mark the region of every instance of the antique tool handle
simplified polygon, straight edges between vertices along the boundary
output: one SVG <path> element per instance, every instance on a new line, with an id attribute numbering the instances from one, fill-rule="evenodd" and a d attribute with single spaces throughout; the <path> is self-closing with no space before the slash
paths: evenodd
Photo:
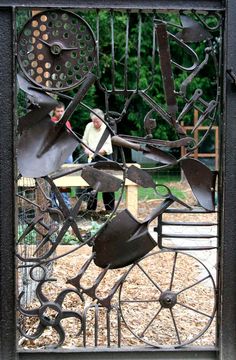
<path id="1" fill-rule="evenodd" d="M 132 149 L 138 151 L 142 151 L 142 148 L 140 144 L 136 144 L 132 142 L 126 140 L 116 135 L 114 136 L 113 136 L 111 140 L 113 145 L 121 146 L 123 147 Z"/>

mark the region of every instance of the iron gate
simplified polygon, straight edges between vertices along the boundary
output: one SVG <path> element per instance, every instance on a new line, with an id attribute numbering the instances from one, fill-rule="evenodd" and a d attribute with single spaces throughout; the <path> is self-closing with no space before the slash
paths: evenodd
<path id="1" fill-rule="evenodd" d="M 176 130 L 182 145 L 189 145 L 189 139 L 183 134 L 182 129 L 175 120 L 177 111 L 171 70 L 168 66 L 171 62 L 167 39 L 166 35 L 174 36 L 167 32 L 168 21 L 162 14 L 170 10 L 196 10 L 200 13 L 192 12 L 194 18 L 200 20 L 204 18 L 204 11 L 218 12 L 219 27 L 224 35 L 219 37 L 223 42 L 223 54 L 213 61 L 219 60 L 219 72 L 223 75 L 218 79 L 216 97 L 207 102 L 198 88 L 190 98 L 186 94 L 186 88 L 204 65 L 209 54 L 213 49 L 205 51 L 205 57 L 201 62 L 195 57 L 195 67 L 188 69 L 191 73 L 187 80 L 182 82 L 178 96 L 185 100 L 182 114 L 179 119 L 187 113 L 191 107 L 194 107 L 197 100 L 202 104 L 199 110 L 202 114 L 201 120 L 209 119 L 211 125 L 214 120 L 214 112 L 218 108 L 216 107 L 220 102 L 224 120 L 221 126 L 222 131 L 221 160 L 219 187 L 219 207 L 220 211 L 219 244 L 219 271 L 220 279 L 218 292 L 217 339 L 217 346 L 209 348 L 191 347 L 186 347 L 179 338 L 178 329 L 175 328 L 177 339 L 177 346 L 158 349 L 154 348 L 129 348 L 114 350 L 104 349 L 94 352 L 89 352 L 89 356 L 100 357 L 120 356 L 127 357 L 131 356 L 151 358 L 155 357 L 162 358 L 210 358 L 233 359 L 235 355 L 235 314 L 234 297 L 235 293 L 234 264 L 235 257 L 234 244 L 234 194 L 234 157 L 233 151 L 234 137 L 234 114 L 234 106 L 235 87 L 234 70 L 235 64 L 233 32 L 235 18 L 233 1 L 229 1 L 225 4 L 219 1 L 165 2 L 147 2 L 143 4 L 136 2 L 132 4 L 132 9 L 139 9 L 137 31 L 138 39 L 135 88 L 130 91 L 128 81 L 128 38 L 126 37 L 126 49 L 124 53 L 124 89 L 117 89 L 114 76 L 116 64 L 114 56 L 115 52 L 114 41 L 114 14 L 116 9 L 129 10 L 130 6 L 124 1 L 117 3 L 109 4 L 105 2 L 95 6 L 93 2 L 84 4 L 83 3 L 73 4 L 60 2 L 57 6 L 68 7 L 73 6 L 82 9 L 92 8 L 100 9 L 111 9 L 111 70 L 111 88 L 107 89 L 101 81 L 99 85 L 104 91 L 106 100 L 106 110 L 107 118 L 114 145 L 127 146 L 137 148 L 134 144 L 141 143 L 146 145 L 140 149 L 148 156 L 165 164 L 174 163 L 176 159 L 161 150 L 157 150 L 152 144 L 156 145 L 155 140 L 150 137 L 154 121 L 147 121 L 147 137 L 138 142 L 137 137 L 115 137 L 115 123 L 120 120 L 126 112 L 134 94 L 139 94 L 143 100 Z M 22 52 L 18 56 L 23 70 L 35 82 L 37 92 L 37 84 L 46 90 L 58 90 L 80 82 L 86 74 L 92 61 L 87 58 L 88 68 L 84 69 L 84 73 L 79 73 L 77 77 L 71 78 L 72 83 L 65 83 L 63 76 L 59 82 L 55 77 L 55 81 L 47 82 L 47 75 L 42 79 L 39 66 L 35 65 L 38 76 L 34 76 L 34 71 L 25 58 L 26 52 L 18 45 L 18 50 L 13 41 L 14 37 L 13 24 L 15 24 L 15 6 L 48 6 L 42 2 L 28 4 L 15 2 L 10 9 L 8 4 L 2 4 L 1 13 L 3 32 L 1 32 L 1 45 L 4 58 L 1 64 L 1 75 L 3 86 L 1 96 L 3 100 L 1 142 L 1 286 L 1 354 L 7 359 L 19 357 L 23 359 L 26 358 L 61 357 L 67 354 L 67 358 L 76 358 L 79 350 L 55 350 L 17 351 L 15 336 L 15 290 L 14 271 L 15 261 L 13 255 L 15 246 L 13 242 L 15 230 L 14 202 L 15 176 L 15 149 L 15 133 L 13 104 L 16 96 L 14 73 L 16 69 L 11 55 L 17 51 Z M 167 111 L 163 110 L 148 94 L 139 82 L 141 54 L 141 31 L 146 9 L 153 16 L 155 27 L 156 32 L 153 36 L 154 49 L 151 54 L 153 58 L 152 65 L 155 59 L 155 35 L 158 39 L 160 66 L 163 78 L 163 85 L 165 92 L 165 100 L 167 104 Z M 37 285 L 38 295 L 41 305 L 36 315 L 40 317 L 40 323 L 39 332 L 53 323 L 52 318 L 47 319 L 45 315 L 48 308 L 57 312 L 61 312 L 60 304 L 64 299 L 62 290 L 61 295 L 63 299 L 58 299 L 58 303 L 49 301 L 45 298 L 41 289 L 46 279 L 45 270 L 40 261 L 37 268 L 43 270 L 43 276 L 31 273 L 31 277 L 40 283 Z M 107 254 L 102 253 L 99 260 L 99 246 L 94 248 L 98 255 L 94 262 L 99 266 L 105 269 L 101 276 L 105 275 L 107 266 L 115 268 L 135 263 L 124 276 L 132 276 L 134 266 L 141 268 L 140 258 L 150 251 L 153 246 L 152 244 L 143 251 L 143 244 L 138 248 L 139 252 L 134 258 L 122 259 L 121 263 L 116 264 L 116 257 L 111 261 Z M 204 31 L 201 25 L 182 13 L 182 33 L 173 37 L 180 46 L 189 41 L 189 37 L 197 35 L 208 41 L 211 37 L 210 32 Z M 196 185 L 192 179 L 190 168 L 194 166 L 194 162 L 184 159 L 180 163 L 200 204 L 207 210 L 213 210 L 214 206 L 213 198 L 206 192 L 203 197 L 195 190 Z M 78 291 L 77 295 L 81 297 L 84 293 L 96 299 L 99 304 L 110 310 L 110 299 L 102 299 L 91 294 L 91 289 L 86 289 L 81 286 L 80 280 L 72 278 L 68 280 Z M 124 108 L 118 115 L 111 111 L 108 93 L 124 93 L 126 97 Z M 176 302 L 176 294 L 171 291 L 172 284 L 168 291 L 161 292 L 159 301 L 164 308 L 172 309 Z M 144 186 L 145 181 L 151 181 L 146 179 L 142 173 L 134 169 L 127 174 L 132 181 L 140 177 L 139 183 Z M 213 179 L 205 167 L 201 171 L 196 164 L 195 171 L 199 171 L 209 181 L 204 185 L 208 189 L 213 187 Z M 48 255 L 52 255 L 57 244 L 57 240 L 50 240 L 51 247 L 36 257 L 44 260 Z M 123 275 L 115 285 L 118 289 L 120 285 L 120 305 L 127 303 L 127 299 L 122 299 L 122 289 L 126 287 Z M 84 172 L 84 176 L 89 182 L 95 176 L 101 176 L 101 183 L 105 179 L 95 167 L 93 174 Z M 176 200 L 167 188 L 168 192 L 163 204 L 164 208 L 169 206 L 172 202 Z M 31 262 L 36 261 L 32 257 L 24 256 L 18 252 L 18 258 L 32 267 Z M 18 41 L 27 43 L 30 29 L 26 27 Z M 51 178 L 46 178 L 46 182 L 52 187 L 63 207 L 63 203 Z M 21 173 L 34 177 L 44 176 L 48 174 L 29 174 L 22 164 Z M 92 55 L 94 50 L 91 33 L 87 33 L 87 40 L 90 44 Z M 24 151 L 24 142 L 29 140 L 24 138 L 24 131 L 21 152 L 25 164 Z M 55 10 L 55 13 L 59 12 L 73 19 L 73 15 L 62 10 Z M 24 315 L 30 315 L 30 311 L 24 310 L 21 302 L 19 308 Z M 60 327 L 54 326 L 62 341 L 63 335 Z M 46 243 L 45 234 L 41 235 L 40 246 Z M 78 356 L 84 357 L 88 356 L 88 351 L 81 351 Z M 174 257 L 173 269 L 175 268 L 178 254 L 176 251 Z M 93 259 L 93 256 L 84 266 L 81 275 Z M 111 232 L 115 229 L 114 221 L 110 220 Z M 200 26 L 195 33 L 190 30 L 196 25 Z M 50 17 L 53 11 L 49 10 L 43 15 Z M 126 20 L 126 33 L 127 35 L 130 21 Z M 194 51 L 185 46 L 194 59 Z M 85 81 L 92 83 L 94 79 L 88 76 Z M 23 84 L 22 88 L 29 92 L 28 85 Z M 65 50 L 55 46 L 54 52 Z M 65 208 L 65 219 L 71 221 L 68 217 L 67 210 Z M 154 344 L 147 339 L 146 343 L 155 346 L 160 344 Z M 113 165 L 110 170 L 117 170 L 117 165 Z M 123 309 L 123 320 L 125 321 L 124 313 L 130 309 Z M 153 77 L 154 69 L 151 65 L 150 71 Z M 98 79 L 102 78 L 98 66 Z M 125 140 L 131 141 L 131 145 L 125 144 Z M 26 159 L 30 161 L 35 160 L 34 153 L 32 158 Z M 206 315 L 212 320 L 215 311 L 212 315 Z M 113 176 L 111 181 L 113 187 L 115 181 Z M 106 178 L 105 185 L 109 186 L 109 182 Z M 165 143 L 161 142 L 157 145 L 165 146 Z M 44 41 L 48 47 L 47 40 L 45 37 Z M 121 158 L 125 158 L 121 150 Z M 35 22 L 39 21 L 36 14 Z M 79 26 L 84 26 L 86 31 L 86 23 Z M 146 222 L 151 222 L 151 216 Z M 37 24 L 34 31 L 38 31 Z M 78 231 L 74 225 L 74 232 Z M 53 229 L 49 226 L 46 230 Z M 115 249 L 110 249 L 112 254 Z M 28 227 L 32 223 L 26 223 Z M 219 88 L 223 89 L 220 94 Z M 173 324 L 175 321 L 172 314 Z M 205 25 L 204 21 L 199 23 Z M 186 67 L 181 69 L 186 71 Z M 14 90 L 12 94 L 12 84 Z M 148 116 L 146 120 L 151 120 Z M 47 147 L 43 151 L 48 151 Z M 211 275 L 206 276 L 211 279 Z M 130 330 L 135 333 L 135 329 Z M 119 252 L 116 256 L 120 256 Z"/>

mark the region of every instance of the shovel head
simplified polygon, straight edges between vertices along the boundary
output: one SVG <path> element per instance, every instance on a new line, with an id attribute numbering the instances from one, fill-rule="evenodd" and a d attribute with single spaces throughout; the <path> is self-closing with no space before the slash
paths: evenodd
<path id="1" fill-rule="evenodd" d="M 188 182 L 194 194 L 200 205 L 204 208 L 209 211 L 214 211 L 214 190 L 213 192 L 214 185 L 214 181 L 215 177 L 209 168 L 205 165 L 199 161 L 194 159 L 190 159 L 186 158 L 188 159 L 183 159 L 180 163 L 185 175 Z"/>
<path id="2" fill-rule="evenodd" d="M 78 141 L 65 129 L 61 129 L 60 134 L 56 142 L 45 153 L 38 157 L 38 153 L 46 139 L 51 136 L 54 136 L 55 126 L 56 124 L 51 121 L 49 116 L 47 116 L 30 128 L 24 130 L 19 140 L 18 147 L 17 146 L 18 164 L 19 170 L 22 176 L 36 178 L 45 176 L 57 170 L 67 159 L 72 153 L 78 145 Z"/>
<path id="3" fill-rule="evenodd" d="M 134 165 L 131 165 L 128 169 L 127 174 L 127 178 L 132 181 L 145 188 L 151 188 L 155 189 L 156 187 L 156 185 L 153 180 L 151 176 L 151 175 L 148 174 L 147 171 L 141 169 Z"/>
<path id="4" fill-rule="evenodd" d="M 127 209 L 125 209 L 109 222 L 98 235 L 95 239 L 94 250 L 96 254 L 94 262 L 98 267 L 104 268 L 108 266 L 113 269 L 127 266 L 140 259 L 153 249 L 156 245 L 156 243 L 149 233 L 147 228 L 147 224 L 144 225 L 138 222 Z M 139 233 L 139 236 L 132 237 L 133 235 Z M 137 231 L 142 227 L 143 232 Z"/>
<path id="5" fill-rule="evenodd" d="M 58 103 L 55 99 L 39 90 L 32 88 L 32 84 L 19 74 L 18 73 L 17 78 L 19 88 L 25 92 L 31 104 L 30 106 L 31 110 L 25 115 L 19 119 L 18 131 L 22 132 L 25 129 L 29 128 L 38 122 L 42 120 L 45 116 L 49 114 L 52 109 L 55 108 Z"/>
<path id="6" fill-rule="evenodd" d="M 95 169 L 96 168 L 87 167 L 82 170 L 81 176 L 92 188 L 102 192 L 113 192 L 118 191 L 122 184 L 122 180 L 119 179 L 109 174 L 103 172 L 103 171 Z"/>

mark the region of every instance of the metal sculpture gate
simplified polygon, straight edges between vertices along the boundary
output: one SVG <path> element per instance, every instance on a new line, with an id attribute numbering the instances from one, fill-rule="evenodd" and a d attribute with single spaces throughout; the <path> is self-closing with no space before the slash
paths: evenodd
<path id="1" fill-rule="evenodd" d="M 165 237 L 179 238 L 177 234 L 163 235 L 162 225 L 180 225 L 175 222 L 163 222 L 163 216 L 173 203 L 179 206 L 174 212 L 197 214 L 186 202 L 179 199 L 166 184 L 159 184 L 143 169 L 126 164 L 124 148 L 139 151 L 147 158 L 155 162 L 155 171 L 177 165 L 184 174 L 198 203 L 198 211 L 208 214 L 218 212 L 215 202 L 216 174 L 205 165 L 190 156 L 204 141 L 217 121 L 222 128 L 222 109 L 226 120 L 223 134 L 230 139 L 228 107 L 224 102 L 224 91 L 228 88 L 224 80 L 225 68 L 234 81 L 234 73 L 224 56 L 228 49 L 223 42 L 223 34 L 230 39 L 229 29 L 234 13 L 230 0 L 225 10 L 220 2 L 200 2 L 189 9 L 185 2 L 177 7 L 170 4 L 140 6 L 136 3 L 130 10 L 125 3 L 118 12 L 115 5 L 106 4 L 106 10 L 95 10 L 85 11 L 80 3 L 80 12 L 54 8 L 40 11 L 27 21 L 17 36 L 15 49 L 19 66 L 16 64 L 18 88 L 28 97 L 29 111 L 18 119 L 16 149 L 17 156 L 16 199 L 19 220 L 16 251 L 16 268 L 23 270 L 34 289 L 29 300 L 25 293 L 21 272 L 18 276 L 20 283 L 17 305 L 17 326 L 21 336 L 19 345 L 26 344 L 24 349 L 10 349 L 9 345 L 14 333 L 12 326 L 6 343 L 3 347 L 3 355 L 11 359 L 18 353 L 21 358 L 43 356 L 54 355 L 65 350 L 54 350 L 65 345 L 70 328 L 75 332 L 70 337 L 77 350 L 66 355 L 72 359 L 80 349 L 90 345 L 89 332 L 93 333 L 95 349 L 100 345 L 111 351 L 114 323 L 110 318 L 116 317 L 116 342 L 118 347 L 135 345 L 134 351 L 148 351 L 149 345 L 162 356 L 171 351 L 171 359 L 181 352 L 190 358 L 196 355 L 203 358 L 233 358 L 235 347 L 225 334 L 230 329 L 235 336 L 235 326 L 229 316 L 236 313 L 227 297 L 227 277 L 231 272 L 234 256 L 232 238 L 233 225 L 226 214 L 232 203 L 228 197 L 228 180 L 225 176 L 232 173 L 228 165 L 228 142 L 224 143 L 219 185 L 220 227 L 216 235 L 191 236 L 205 239 L 200 243 L 181 245 L 177 242 L 167 246 L 162 242 Z M 160 200 L 141 222 L 127 210 L 119 208 L 127 178 L 145 189 L 152 188 Z M 101 120 L 106 127 L 95 149 L 90 148 L 77 133 L 66 125 L 78 105 Z M 91 218 L 84 206 L 87 201 L 93 202 L 98 192 L 118 192 L 119 196 L 115 206 L 94 234 L 88 224 Z M 72 208 L 68 208 L 56 184 L 58 178 L 78 172 L 91 188 L 81 193 Z M 135 97 L 139 99 L 139 106 L 147 109 L 140 137 L 119 133 L 120 125 L 128 119 L 129 115 L 138 116 L 139 109 L 132 108 Z M 199 143 L 195 143 L 193 136 L 185 133 L 179 121 L 186 121 L 196 108 L 201 114 L 194 130 L 204 123 L 208 128 Z M 90 163 L 60 168 L 79 143 L 90 152 Z M 104 98 L 105 118 L 86 102 L 86 95 L 93 86 Z M 67 277 L 51 269 L 54 263 L 61 262 L 61 266 L 72 253 L 83 262 L 74 261 L 77 268 Z M 221 269 L 214 280 L 212 272 L 195 254 L 217 250 L 217 268 Z M 70 101 L 59 123 L 52 122 L 48 114 L 58 104 L 56 98 Z M 156 136 L 160 121 L 164 121 L 175 136 L 164 141 Z M 78 245 L 61 252 L 61 246 L 69 228 L 73 233 Z M 112 160 L 100 151 L 108 138 L 116 151 L 117 161 Z M 214 320 L 217 324 L 211 346 L 200 348 L 204 344 L 204 336 Z M 106 325 L 105 343 L 99 339 L 98 320 L 101 312 Z M 111 54 L 103 46 L 103 30 L 109 22 Z M 205 71 L 210 85 L 206 94 L 198 86 L 198 80 Z M 151 222 L 158 218 L 158 242 L 148 228 Z M 185 147 L 185 157 L 179 158 L 171 154 L 169 149 L 179 149 Z M 144 42 L 144 32 L 152 36 L 151 47 L 146 49 Z M 3 303 L 3 325 L 13 324 L 14 314 L 6 322 Z M 182 50 L 181 59 L 175 59 L 175 46 Z M 59 206 L 53 207 L 50 192 L 54 193 Z M 9 215 L 12 208 L 11 200 L 4 200 Z M 120 27 L 123 37 L 116 40 L 116 26 Z M 89 280 L 85 280 L 91 266 L 96 268 Z M 1 274 L 4 285 L 8 279 L 9 270 Z M 89 315 L 94 310 L 94 330 Z M 77 90 L 73 97 L 66 92 L 73 88 Z M 230 249 L 225 237 L 228 230 L 230 236 Z M 8 188 L 5 175 L 3 171 L 2 184 Z M 115 106 L 118 97 L 122 98 L 119 109 Z M 5 247 L 2 254 L 9 254 L 10 245 Z M 202 294 L 206 296 L 207 304 L 202 305 Z M 167 10 L 174 7 L 175 11 L 171 17 Z M 3 123 L 3 132 L 12 137 Z M 210 242 L 206 239 L 218 237 L 219 241 Z M 180 264 L 189 271 L 180 272 Z M 135 62 L 131 62 L 131 53 L 135 54 Z M 232 97 L 230 88 L 226 104 Z M 229 263 L 225 264 L 225 255 L 229 256 Z M 146 79 L 141 76 L 145 66 Z M 213 225 L 208 221 L 203 224 L 208 227 Z M 5 9 L 3 14 L 10 25 Z M 26 178 L 31 178 L 31 183 L 26 184 Z M 235 288 L 228 286 L 234 294 Z M 160 251 L 153 251 L 157 245 Z M 140 326 L 141 317 L 145 323 Z M 17 12 L 13 11 L 17 21 Z M 58 287 L 52 285 L 58 281 Z"/>

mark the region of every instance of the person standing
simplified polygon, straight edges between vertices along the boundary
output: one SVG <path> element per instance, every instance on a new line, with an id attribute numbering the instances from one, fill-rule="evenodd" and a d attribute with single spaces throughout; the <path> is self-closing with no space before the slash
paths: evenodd
<path id="1" fill-rule="evenodd" d="M 56 123 L 61 119 L 65 111 L 65 106 L 62 102 L 58 102 L 57 106 L 54 108 L 53 112 L 53 116 L 51 118 L 52 121 Z M 65 162 L 66 163 L 73 163 L 73 160 L 72 153 Z M 66 121 L 66 126 L 67 128 L 72 130 L 72 128 L 71 124 L 69 120 Z"/>
<path id="2" fill-rule="evenodd" d="M 88 162 L 95 161 L 105 161 L 100 155 L 104 156 L 108 159 L 112 159 L 112 154 L 113 152 L 110 134 L 96 156 L 94 156 L 94 151 L 95 151 L 100 140 L 106 128 L 106 126 L 100 118 L 104 119 L 104 114 L 102 110 L 95 108 L 90 114 L 91 122 L 87 124 L 84 132 L 83 139 L 84 144 L 88 145 L 91 150 L 89 150 L 85 145 L 84 148 L 85 153 L 88 157 Z M 107 211 L 111 211 L 114 209 L 115 201 L 115 197 L 114 192 L 106 192 L 102 193 L 104 205 Z M 96 210 L 97 206 L 97 195 L 91 196 L 88 202 L 87 206 L 87 210 Z"/>
<path id="3" fill-rule="evenodd" d="M 51 118 L 52 121 L 56 123 L 61 119 L 65 111 L 65 106 L 62 102 L 58 102 L 58 103 L 54 110 L 53 111 L 53 115 Z M 69 193 L 65 191 L 63 191 L 63 188 L 60 188 L 60 191 L 62 195 L 63 199 L 65 203 L 68 208 L 71 208 Z M 52 191 L 50 196 L 52 201 L 52 206 L 54 207 L 58 207 L 58 201 L 54 193 Z M 69 163 L 73 163 L 73 158 L 72 153 L 67 159 L 65 162 L 66 164 Z M 72 127 L 69 121 L 70 120 L 66 121 L 66 126 L 68 129 L 72 129 Z"/>

